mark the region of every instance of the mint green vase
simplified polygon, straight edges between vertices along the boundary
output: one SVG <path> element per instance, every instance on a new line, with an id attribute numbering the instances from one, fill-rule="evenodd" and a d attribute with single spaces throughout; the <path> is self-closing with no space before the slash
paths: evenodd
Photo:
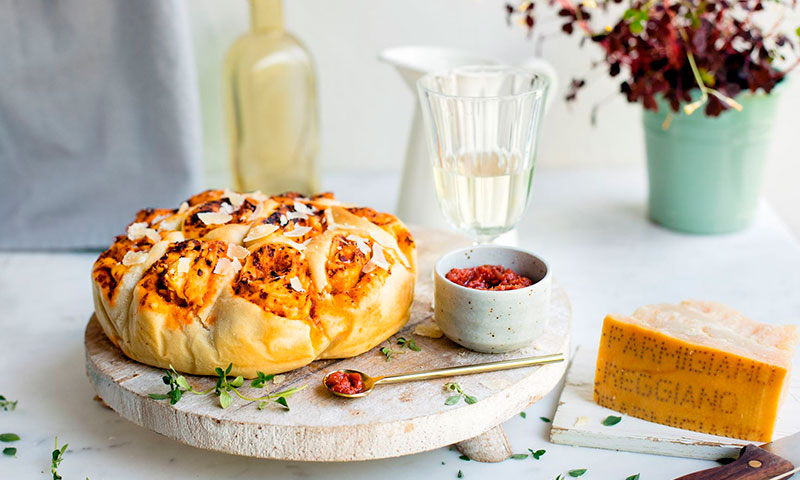
<path id="1" fill-rule="evenodd" d="M 652 220 L 668 228 L 689 233 L 706 234 L 733 232 L 747 227 L 755 216 L 761 191 L 765 164 L 769 154 L 774 122 L 781 89 L 777 88 L 769 95 L 761 93 L 739 95 L 736 99 L 743 107 L 742 111 L 729 110 L 714 118 L 705 115 L 702 107 L 692 114 L 674 113 L 668 128 L 663 128 L 667 114 L 671 111 L 666 103 L 660 102 L 658 112 L 644 111 L 643 120 L 646 139 L 649 185 L 649 215 Z"/>

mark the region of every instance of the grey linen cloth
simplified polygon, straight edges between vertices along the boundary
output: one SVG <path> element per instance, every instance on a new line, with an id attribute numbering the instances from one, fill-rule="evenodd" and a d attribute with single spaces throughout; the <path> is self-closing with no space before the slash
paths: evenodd
<path id="1" fill-rule="evenodd" d="M 27 249 L 105 248 L 122 232 L 138 210 L 145 207 L 174 207 L 200 186 L 202 172 L 200 114 L 194 62 L 184 3 L 178 0 L 0 0 L 0 248 Z"/>

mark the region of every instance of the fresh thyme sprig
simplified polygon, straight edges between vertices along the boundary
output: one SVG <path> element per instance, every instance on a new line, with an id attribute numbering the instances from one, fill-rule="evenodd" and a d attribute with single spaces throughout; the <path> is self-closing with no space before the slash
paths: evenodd
<path id="1" fill-rule="evenodd" d="M 407 347 L 410 350 L 418 352 L 422 349 L 418 346 L 413 338 L 398 337 L 396 341 L 400 348 L 396 350 L 393 347 L 391 340 L 387 340 L 386 342 L 388 346 L 382 347 L 379 351 L 386 357 L 386 361 L 390 361 L 394 355 L 406 353 L 403 349 Z"/>
<path id="2" fill-rule="evenodd" d="M 52 452 L 51 471 L 53 476 L 53 480 L 60 480 L 63 478 L 58 474 L 57 470 L 63 460 L 63 456 L 69 444 L 64 444 L 60 449 L 58 446 L 58 437 L 55 437 L 55 448 Z"/>
<path id="3" fill-rule="evenodd" d="M 386 358 L 386 362 L 390 361 L 393 356 L 397 354 L 401 354 L 405 353 L 404 351 L 400 350 L 396 350 L 392 349 L 392 345 L 390 341 L 387 340 L 388 347 L 381 347 L 380 351 Z"/>
<path id="4" fill-rule="evenodd" d="M 269 401 L 273 401 L 289 411 L 288 398 L 306 387 L 304 386 L 290 388 L 280 392 L 269 393 L 265 396 L 252 398 L 239 393 L 238 388 L 244 385 L 244 379 L 241 375 L 230 380 L 229 375 L 233 367 L 232 362 L 224 371 L 221 367 L 214 368 L 218 376 L 215 386 L 205 390 L 197 390 L 187 382 L 184 376 L 178 374 L 172 366 L 166 371 L 162 380 L 171 388 L 167 394 L 159 394 L 153 393 L 149 394 L 150 398 L 158 400 L 169 399 L 171 404 L 176 404 L 186 392 L 202 396 L 214 393 L 219 397 L 219 405 L 224 409 L 229 407 L 233 401 L 231 393 L 248 402 L 258 402 L 258 410 L 266 407 Z M 258 388 L 264 388 L 268 382 L 274 378 L 273 374 L 268 375 L 259 371 L 256 378 L 251 382 L 251 387 Z"/>
<path id="5" fill-rule="evenodd" d="M 416 343 L 414 339 L 410 337 L 407 339 L 404 337 L 399 337 L 397 340 L 398 345 L 402 347 L 407 347 L 411 350 L 418 352 L 422 350 Z"/>
<path id="6" fill-rule="evenodd" d="M 275 374 L 265 374 L 259 370 L 257 373 L 257 377 L 251 381 L 251 387 L 256 388 L 262 388 L 270 381 L 274 378 Z"/>
<path id="7" fill-rule="evenodd" d="M 0 396 L 0 408 L 1 408 L 5 411 L 12 411 L 16 408 L 18 401 L 14 401 L 8 400 L 5 396 L 1 395 Z"/>
<path id="8" fill-rule="evenodd" d="M 180 375 L 170 364 L 170 370 L 166 370 L 162 380 L 162 381 L 171 388 L 166 394 L 159 394 L 153 393 L 149 394 L 150 398 L 158 400 L 169 399 L 171 404 L 174 405 L 182 398 L 183 393 L 190 392 L 197 394 L 204 394 L 209 393 L 213 389 L 203 392 L 196 391 L 189 385 L 184 376 Z"/>
<path id="9" fill-rule="evenodd" d="M 53 476 L 53 480 L 61 480 L 62 476 L 58 474 L 57 470 L 63 460 L 64 453 L 68 447 L 68 444 L 64 444 L 60 449 L 58 443 L 58 438 L 56 435 L 55 440 L 55 448 L 52 452 L 51 468 L 51 472 Z M 85 480 L 90 480 L 87 476 Z"/>
<path id="10" fill-rule="evenodd" d="M 449 397 L 445 400 L 445 405 L 453 405 L 457 403 L 463 397 L 464 401 L 468 404 L 472 404 L 477 403 L 477 399 L 473 396 L 468 395 L 464 392 L 459 384 L 454 382 L 449 382 L 444 385 L 445 388 L 450 391 L 456 392 L 456 394 Z"/>

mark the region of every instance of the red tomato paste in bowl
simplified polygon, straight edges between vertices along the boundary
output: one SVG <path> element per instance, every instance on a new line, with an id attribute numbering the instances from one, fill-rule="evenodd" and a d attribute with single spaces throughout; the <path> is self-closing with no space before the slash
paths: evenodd
<path id="1" fill-rule="evenodd" d="M 444 276 L 450 281 L 464 287 L 481 290 L 491 290 L 495 291 L 512 290 L 527 287 L 534 283 L 530 278 L 520 275 L 511 269 L 507 269 L 500 265 L 481 265 L 474 267 L 461 269 L 453 268 Z"/>

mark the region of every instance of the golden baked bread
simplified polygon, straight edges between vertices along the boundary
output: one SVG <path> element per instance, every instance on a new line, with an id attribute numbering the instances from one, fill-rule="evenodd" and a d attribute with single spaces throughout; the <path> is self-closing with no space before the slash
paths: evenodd
<path id="1" fill-rule="evenodd" d="M 173 366 L 181 372 L 214 375 L 214 368 L 233 364 L 232 374 L 253 378 L 257 372 L 278 373 L 301 367 L 316 359 L 350 357 L 365 352 L 388 338 L 406 323 L 413 298 L 416 268 L 416 251 L 411 233 L 396 217 L 369 209 L 339 204 L 330 193 L 307 198 L 293 192 L 269 198 L 259 193 L 242 194 L 212 189 L 191 197 L 177 209 L 148 209 L 140 211 L 126 232 L 95 261 L 92 274 L 96 316 L 110 340 L 132 359 L 157 367 Z"/>

